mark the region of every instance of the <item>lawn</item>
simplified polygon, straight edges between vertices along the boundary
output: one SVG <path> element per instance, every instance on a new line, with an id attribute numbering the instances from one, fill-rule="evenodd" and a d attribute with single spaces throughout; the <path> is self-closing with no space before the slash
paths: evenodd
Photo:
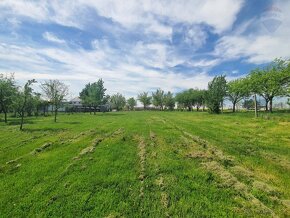
<path id="1" fill-rule="evenodd" d="M 55 125 L 52 117 L 27 118 L 23 131 L 19 131 L 18 120 L 10 118 L 9 124 L 0 123 L 0 217 L 234 217 L 276 217 L 290 217 L 290 113 L 280 113 L 254 118 L 252 113 L 227 113 L 219 115 L 212 115 L 202 112 L 155 112 L 115 112 L 111 113 L 60 115 Z"/>

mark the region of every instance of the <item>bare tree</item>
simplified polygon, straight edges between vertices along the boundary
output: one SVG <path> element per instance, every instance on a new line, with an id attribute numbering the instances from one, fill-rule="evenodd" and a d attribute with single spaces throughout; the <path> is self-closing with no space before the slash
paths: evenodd
<path id="1" fill-rule="evenodd" d="M 68 86 L 58 80 L 50 80 L 41 84 L 41 88 L 44 94 L 50 102 L 54 108 L 54 120 L 56 123 L 57 119 L 57 116 L 58 110 L 61 104 L 64 99 L 68 94 Z"/>

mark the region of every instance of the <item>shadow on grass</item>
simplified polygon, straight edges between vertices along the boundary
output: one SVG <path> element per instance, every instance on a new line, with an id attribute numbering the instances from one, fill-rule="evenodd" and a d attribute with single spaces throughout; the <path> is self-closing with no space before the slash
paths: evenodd
<path id="1" fill-rule="evenodd" d="M 96 114 L 99 116 L 123 116 L 127 114 L 117 112 L 113 112 L 111 113 L 104 113 Z"/>
<path id="2" fill-rule="evenodd" d="M 11 125 L 20 125 L 21 121 L 19 120 L 15 120 L 11 121 L 7 121 L 9 122 L 6 124 Z M 25 120 L 24 122 L 24 126 L 26 124 L 34 124 L 34 122 L 30 120 Z"/>
<path id="3" fill-rule="evenodd" d="M 82 124 L 82 122 L 74 121 L 70 122 L 61 122 L 61 123 L 73 125 Z"/>
<path id="4" fill-rule="evenodd" d="M 49 127 L 45 128 L 31 129 L 24 128 L 22 131 L 25 132 L 33 133 L 34 132 L 59 132 L 67 130 L 66 128 L 47 128 Z"/>

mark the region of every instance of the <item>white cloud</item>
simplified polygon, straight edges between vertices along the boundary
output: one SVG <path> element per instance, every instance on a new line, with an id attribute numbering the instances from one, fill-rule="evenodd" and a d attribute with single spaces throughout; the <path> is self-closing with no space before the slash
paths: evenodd
<path id="1" fill-rule="evenodd" d="M 66 43 L 65 40 L 58 38 L 57 36 L 50 32 L 44 32 L 46 33 L 42 33 L 44 34 L 42 35 L 44 39 L 46 39 L 48 41 L 61 44 L 65 44 Z"/>
<path id="2" fill-rule="evenodd" d="M 0 60 L 5 63 L 9 63 L 10 68 L 14 70 L 16 78 L 22 81 L 34 78 L 40 82 L 46 79 L 51 79 L 56 78 L 64 81 L 69 84 L 73 95 L 77 95 L 85 83 L 94 81 L 99 78 L 103 78 L 109 94 L 117 92 L 121 92 L 127 96 L 133 96 L 142 91 L 150 91 L 154 88 L 160 87 L 166 90 L 174 91 L 194 87 L 205 88 L 208 82 L 212 77 L 203 72 L 188 76 L 181 73 L 165 72 L 151 69 L 144 65 L 137 63 L 139 59 L 135 60 L 136 55 L 133 51 L 127 54 L 128 58 L 124 59 L 123 54 L 110 47 L 105 40 L 95 41 L 95 49 L 91 51 L 87 51 L 80 49 L 71 51 L 66 48 L 35 48 L 27 46 L 25 47 L 13 45 L 1 44 L 0 55 Z M 139 44 L 149 51 L 156 51 L 160 50 L 160 57 L 167 54 L 162 54 L 164 51 L 162 46 L 157 44 L 147 44 L 149 45 Z M 166 65 L 169 61 L 165 58 L 164 62 L 156 63 L 157 64 Z M 1 68 L 0 72 L 7 72 L 7 68 Z M 22 69 L 24 64 L 26 70 Z"/>
<path id="3" fill-rule="evenodd" d="M 262 16 L 257 14 L 257 17 L 251 19 L 242 24 L 234 31 L 227 35 L 221 37 L 215 47 L 214 56 L 221 57 L 225 60 L 234 59 L 245 58 L 247 62 L 257 64 L 267 63 L 279 57 L 284 58 L 290 58 L 290 28 L 289 30 L 290 22 L 290 15 L 288 12 L 288 8 L 290 8 L 290 1 L 281 1 L 277 2 L 277 6 L 281 11 L 283 19 L 281 19 L 281 24 L 275 32 L 269 32 L 260 18 Z M 251 27 L 250 33 L 247 33 L 249 27 Z"/>
<path id="4" fill-rule="evenodd" d="M 95 0 L 86 1 L 82 0 L 83 3 L 95 8 L 101 16 L 112 18 L 116 22 L 118 22 L 127 27 L 130 27 L 142 24 L 146 24 L 150 20 L 152 15 L 157 16 L 162 16 L 169 19 L 172 23 L 184 22 L 193 24 L 205 23 L 213 27 L 217 32 L 221 32 L 231 27 L 236 18 L 236 16 L 243 4 L 243 0 L 222 0 L 216 1 L 206 0 L 208 1 L 200 0 L 182 0 L 178 1 L 172 0 L 158 0 L 160 1 L 150 0 L 145 1 L 137 0 L 128 0 L 125 5 L 124 2 L 117 0 L 109 0 L 105 1 L 99 0 L 95 1 Z"/>
<path id="5" fill-rule="evenodd" d="M 151 31 L 167 37 L 171 34 L 171 27 L 161 22 L 160 18 L 168 19 L 173 24 L 183 22 L 190 24 L 199 24 L 203 23 L 213 27 L 216 32 L 220 33 L 230 28 L 234 22 L 237 14 L 243 5 L 243 0 L 221 0 L 217 1 L 205 0 L 182 0 L 178 1 L 172 0 L 158 0 L 160 1 L 150 0 L 145 1 L 139 0 L 128 0 L 125 2 L 117 0 L 77 0 L 73 1 L 65 0 L 61 2 L 57 0 L 27 1 L 10 0 L 10 1 L 0 1 L 0 8 L 3 17 L 10 15 L 15 16 L 21 16 L 33 19 L 39 22 L 52 22 L 68 26 L 72 26 L 80 28 L 85 28 L 84 21 L 86 17 L 88 7 L 95 10 L 98 14 L 104 17 L 109 18 L 127 28 L 134 28 L 138 26 L 144 27 L 145 32 Z"/>

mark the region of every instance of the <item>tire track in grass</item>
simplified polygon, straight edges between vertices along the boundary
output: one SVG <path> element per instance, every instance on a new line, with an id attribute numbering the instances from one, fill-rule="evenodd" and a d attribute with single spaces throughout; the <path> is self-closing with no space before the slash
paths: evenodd
<path id="1" fill-rule="evenodd" d="M 248 205 L 249 206 L 254 209 L 255 213 L 263 214 L 267 216 L 278 217 L 274 211 L 268 207 L 261 201 L 252 194 L 249 187 L 244 183 L 239 181 L 228 169 L 237 166 L 246 171 L 246 169 L 238 165 L 233 156 L 225 155 L 221 150 L 214 146 L 209 144 L 206 140 L 204 140 L 185 131 L 184 129 L 172 122 L 161 118 L 156 118 L 161 122 L 168 126 L 173 127 L 177 130 L 181 132 L 183 136 L 197 144 L 198 148 L 193 151 L 186 156 L 190 158 L 199 159 L 204 169 L 208 171 L 212 172 L 216 175 L 221 179 L 221 187 L 233 188 L 238 194 L 237 199 L 242 197 L 243 205 L 246 209 Z M 285 206 L 284 200 L 280 200 L 281 204 L 282 202 Z M 272 186 L 267 185 L 268 187 Z"/>
<path id="2" fill-rule="evenodd" d="M 168 210 L 169 202 L 169 197 L 167 191 L 166 193 L 166 188 L 164 178 L 162 174 L 159 173 L 160 169 L 159 164 L 155 164 L 154 167 L 155 167 L 154 172 L 156 172 L 156 177 L 158 178 L 154 181 L 154 185 L 156 185 L 160 191 L 160 203 L 162 209 L 163 207 L 165 217 L 170 217 Z M 154 149 L 149 155 L 154 159 L 156 160 L 158 156 L 158 147 L 160 143 L 158 142 L 159 138 L 158 137 L 152 130 L 152 125 L 151 127 L 152 122 L 149 122 L 148 121 L 149 128 L 149 132 L 150 144 Z M 153 120 L 152 121 L 154 122 L 154 118 L 149 121 Z M 160 121 L 164 124 L 166 123 L 164 122 Z"/>

